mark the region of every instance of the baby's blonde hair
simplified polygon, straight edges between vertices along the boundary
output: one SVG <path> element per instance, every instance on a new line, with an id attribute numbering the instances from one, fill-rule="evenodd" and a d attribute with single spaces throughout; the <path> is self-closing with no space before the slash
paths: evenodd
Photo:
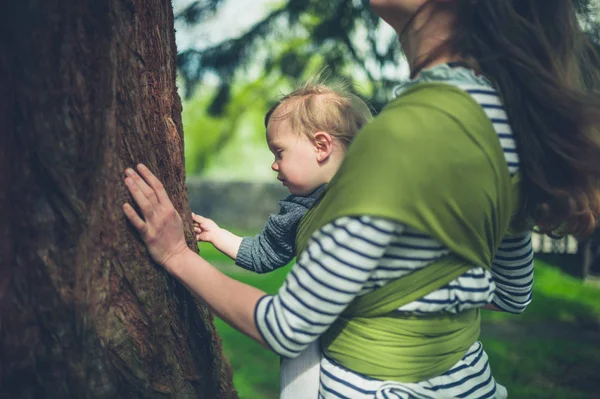
<path id="1" fill-rule="evenodd" d="M 281 98 L 268 112 L 265 117 L 265 127 L 267 127 L 270 120 L 289 120 L 292 131 L 301 133 L 313 140 L 314 134 L 320 131 L 326 132 L 337 139 L 345 148 L 351 143 L 357 132 L 373 117 L 370 108 L 361 98 L 349 89 L 349 85 L 342 82 L 325 83 L 321 76 L 311 79 L 292 92 Z M 285 107 L 285 112 L 276 116 L 272 115 L 281 107 Z"/>

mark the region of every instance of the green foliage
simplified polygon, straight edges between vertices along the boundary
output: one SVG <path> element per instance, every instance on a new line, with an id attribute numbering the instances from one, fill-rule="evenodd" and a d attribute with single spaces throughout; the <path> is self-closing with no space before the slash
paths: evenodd
<path id="1" fill-rule="evenodd" d="M 258 145 L 263 138 L 264 129 L 261 118 L 278 96 L 292 89 L 296 82 L 305 80 L 327 66 L 330 75 L 343 78 L 354 84 L 360 94 L 368 98 L 376 113 L 388 100 L 393 86 L 398 82 L 401 56 L 396 35 L 371 12 L 368 0 L 338 0 L 325 2 L 317 0 L 288 0 L 280 2 L 261 20 L 240 36 L 203 49 L 186 48 L 179 53 L 177 63 L 185 91 L 184 124 L 186 143 L 186 164 L 189 174 L 209 171 L 215 176 L 240 177 L 256 176 L 265 177 L 269 174 L 266 148 Z M 176 17 L 178 24 L 200 24 L 213 16 L 223 0 L 191 1 Z M 598 0 L 574 0 L 579 14 L 591 37 L 600 40 L 600 24 L 596 16 Z M 218 77 L 218 84 L 214 87 L 199 85 L 210 74 Z"/>
<path id="2" fill-rule="evenodd" d="M 255 164 L 256 153 L 263 159 L 265 173 L 269 171 L 269 161 L 264 158 L 270 157 L 265 141 L 263 119 L 270 103 L 269 99 L 274 97 L 273 91 L 264 79 L 260 79 L 250 84 L 246 84 L 231 88 L 231 100 L 225 103 L 219 115 L 210 111 L 214 92 L 220 90 L 219 88 L 200 91 L 191 99 L 184 101 L 182 117 L 184 129 L 186 169 L 188 174 L 196 174 L 211 168 L 225 167 L 242 173 L 249 164 Z"/>
<path id="3" fill-rule="evenodd" d="M 220 135 L 223 134 L 224 118 L 214 117 L 208 114 L 206 110 L 211 100 L 210 91 L 203 95 L 199 95 L 183 103 L 182 121 L 184 128 L 185 151 L 186 171 L 190 173 L 203 169 L 208 161 L 210 154 L 214 152 L 219 142 Z"/>
<path id="4" fill-rule="evenodd" d="M 397 70 L 400 59 L 400 51 L 395 34 L 383 34 L 381 20 L 371 11 L 368 0 L 337 0 L 331 1 L 309 0 L 289 0 L 281 2 L 260 21 L 242 35 L 201 50 L 194 48 L 184 49 L 178 56 L 177 64 L 185 81 L 188 96 L 209 71 L 221 76 L 223 93 L 239 71 L 245 71 L 251 64 L 271 72 L 275 64 L 280 74 L 291 79 L 299 79 L 314 54 L 321 54 L 323 65 L 327 65 L 334 75 L 344 76 L 351 82 L 359 75 L 367 79 L 373 87 L 373 102 L 377 111 L 387 102 L 391 87 L 396 84 L 397 75 L 392 77 L 384 71 Z M 600 39 L 600 22 L 597 17 L 598 0 L 572 0 L 590 36 L 595 39 Z M 194 1 L 176 17 L 189 24 L 197 23 L 221 4 L 222 0 Z M 273 49 L 274 44 L 295 40 L 300 37 L 306 39 L 301 46 L 293 47 L 282 53 Z M 219 103 L 227 100 L 228 96 L 216 96 L 213 109 L 218 110 L 222 107 Z"/>
<path id="5" fill-rule="evenodd" d="M 289 0 L 280 3 L 269 14 L 241 36 L 226 40 L 214 46 L 200 50 L 194 48 L 184 49 L 178 56 L 178 66 L 185 83 L 187 97 L 209 72 L 217 73 L 222 83 L 222 94 L 227 91 L 226 87 L 236 80 L 236 74 L 253 66 L 264 69 L 266 74 L 274 73 L 293 81 L 302 77 L 310 67 L 313 57 L 319 53 L 321 68 L 327 64 L 334 76 L 344 76 L 350 83 L 358 80 L 370 82 L 375 108 L 379 108 L 388 101 L 391 87 L 397 80 L 388 78 L 380 71 L 387 70 L 397 70 L 400 55 L 397 41 L 392 34 L 382 35 L 380 30 L 382 23 L 371 11 L 367 0 L 340 0 L 323 2 L 318 0 Z M 228 96 L 214 96 L 213 110 L 218 111 Z M 198 20 L 184 17 L 185 10 L 179 18 L 193 24 Z M 189 7 L 199 7 L 194 1 Z M 281 46 L 289 41 L 292 45 Z"/>
<path id="6" fill-rule="evenodd" d="M 266 144 L 264 120 L 265 114 L 280 97 L 294 88 L 296 83 L 278 74 L 272 73 L 267 69 L 264 74 L 250 83 L 241 81 L 233 86 L 204 87 L 203 90 L 198 90 L 194 96 L 184 101 L 182 117 L 184 130 L 186 169 L 188 174 L 203 174 L 207 176 L 259 180 L 270 179 L 274 176 L 270 168 L 272 157 Z M 298 38 L 294 40 L 280 43 L 272 50 L 281 56 L 272 60 L 275 65 L 284 65 L 286 57 L 293 53 L 293 49 L 300 47 L 306 42 L 306 38 Z M 318 54 L 310 57 L 308 63 L 299 80 L 302 81 L 319 73 L 324 59 Z M 355 88 L 364 96 L 368 96 L 372 88 L 367 82 Z"/>

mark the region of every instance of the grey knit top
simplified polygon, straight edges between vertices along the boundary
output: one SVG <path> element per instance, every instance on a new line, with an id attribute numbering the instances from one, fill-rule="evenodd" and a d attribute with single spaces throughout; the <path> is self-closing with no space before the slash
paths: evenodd
<path id="1" fill-rule="evenodd" d="M 270 215 L 262 231 L 254 237 L 243 237 L 236 259 L 236 265 L 258 273 L 266 273 L 282 267 L 289 263 L 296 255 L 295 241 L 298 224 L 306 212 L 316 203 L 324 189 L 324 184 L 307 196 L 301 196 L 291 195 L 280 201 L 280 213 Z"/>

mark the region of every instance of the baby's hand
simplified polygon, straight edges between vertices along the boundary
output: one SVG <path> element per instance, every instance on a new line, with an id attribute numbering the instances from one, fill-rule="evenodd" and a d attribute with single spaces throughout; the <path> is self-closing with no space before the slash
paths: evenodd
<path id="1" fill-rule="evenodd" d="M 196 241 L 202 241 L 209 242 L 213 243 L 214 239 L 218 236 L 221 230 L 219 226 L 212 220 L 196 214 L 192 213 L 194 232 L 196 236 Z"/>

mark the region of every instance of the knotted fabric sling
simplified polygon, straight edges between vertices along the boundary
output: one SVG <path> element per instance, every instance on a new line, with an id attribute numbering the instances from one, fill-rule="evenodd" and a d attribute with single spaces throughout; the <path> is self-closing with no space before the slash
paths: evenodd
<path id="1" fill-rule="evenodd" d="M 306 214 L 299 225 L 296 244 L 299 254 L 305 249 L 310 238 L 318 229 L 340 217 L 364 215 L 387 218 L 412 227 L 435 239 L 450 250 L 450 254 L 419 270 L 355 299 L 321 338 L 322 347 L 328 356 L 347 368 L 373 378 L 403 382 L 419 382 L 443 373 L 463 357 L 469 347 L 478 339 L 480 328 L 479 310 L 474 309 L 455 315 L 443 313 L 426 316 L 405 315 L 394 310 L 443 286 L 472 268 L 483 267 L 489 270 L 494 253 L 507 230 L 518 201 L 516 183 L 513 187 L 499 140 L 491 122 L 482 109 L 467 93 L 453 86 L 440 83 L 424 83 L 413 87 L 391 103 L 357 135 L 336 175 L 328 185 L 319 203 Z"/>

